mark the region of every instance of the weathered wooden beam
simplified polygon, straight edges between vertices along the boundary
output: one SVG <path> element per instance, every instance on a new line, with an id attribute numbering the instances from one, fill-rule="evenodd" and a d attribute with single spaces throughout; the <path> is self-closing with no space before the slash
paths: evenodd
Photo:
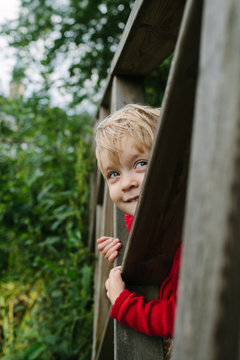
<path id="1" fill-rule="evenodd" d="M 115 76 L 113 79 L 111 98 L 111 112 L 115 111 L 126 105 L 130 103 L 144 103 L 144 99 L 143 78 L 139 76 L 138 78 L 129 76 L 126 77 L 122 76 Z"/>
<path id="2" fill-rule="evenodd" d="M 135 3 L 126 25 L 119 45 L 111 64 L 104 95 L 102 101 L 102 105 L 108 106 L 110 98 L 112 80 L 114 75 L 127 75 L 140 77 L 148 75 L 153 70 L 165 59 L 173 52 L 176 42 L 184 8 L 186 0 L 153 0 L 149 1 L 139 0 Z"/>
<path id="3" fill-rule="evenodd" d="M 120 75 L 145 76 L 154 69 L 174 50 L 182 18 L 182 16 L 186 0 L 158 0 L 146 1 L 140 0 L 135 3 L 124 30 L 119 46 L 111 64 L 110 73 Z"/>
<path id="4" fill-rule="evenodd" d="M 95 283 L 94 306 L 94 318 L 93 341 L 92 360 L 95 360 L 98 353 L 101 342 L 103 341 L 102 338 L 106 324 L 108 320 L 108 316 L 110 307 L 109 301 L 106 296 L 105 283 L 112 265 L 100 254 L 96 247 L 96 257 L 97 259 L 95 269 L 95 278 L 94 285 Z M 104 235 L 113 236 L 113 205 L 111 200 L 109 197 L 107 186 L 105 184 L 104 199 L 104 203 L 102 208 L 98 205 L 97 218 L 97 229 L 96 234 L 97 238 Z M 109 352 L 112 345 L 112 340 L 109 344 Z"/>
<path id="5" fill-rule="evenodd" d="M 162 342 L 161 338 L 151 337 L 124 326 L 114 320 L 114 360 L 127 360 L 125 359 L 138 360 L 144 359 L 153 360 L 163 360 L 163 355 Z M 116 110 L 129 103 L 144 103 L 144 93 L 141 79 L 131 79 L 123 77 L 115 77 L 113 80 L 112 95 L 111 108 L 111 112 Z M 123 253 L 127 242 L 128 234 L 124 221 L 124 214 L 115 207 L 114 214 L 114 236 L 120 238 L 123 245 L 123 247 L 119 253 L 119 255 L 115 261 L 115 265 L 121 265 Z M 140 289 L 132 288 L 133 291 L 140 290 L 142 294 L 152 299 L 157 298 L 158 292 L 158 287 L 151 288 L 148 287 Z"/>
<path id="6" fill-rule="evenodd" d="M 103 345 L 109 347 L 109 355 L 112 348 L 112 355 L 113 353 L 113 343 L 112 339 L 108 344 L 109 335 L 103 340 L 103 335 L 104 331 L 107 327 L 109 310 L 110 308 L 109 302 L 107 298 L 104 284 L 111 267 L 109 263 L 98 251 L 95 245 L 96 263 L 95 268 L 94 291 L 94 316 L 93 339 L 92 360 L 96 359 Z M 106 184 L 104 185 L 102 177 L 99 170 L 95 169 L 96 187 L 94 191 L 94 196 L 93 196 L 96 208 L 96 213 L 93 217 L 96 223 L 95 226 L 95 231 L 96 239 L 104 235 L 113 236 L 113 204 L 110 198 Z M 108 114 L 106 109 L 102 108 L 99 114 L 101 120 L 105 118 Z"/>
<path id="7" fill-rule="evenodd" d="M 130 103 L 144 103 L 144 99 L 143 78 L 137 78 L 125 77 L 121 76 L 119 77 L 114 77 L 112 86 L 111 107 L 111 112 L 115 111 Z M 119 255 L 116 259 L 114 265 L 118 265 L 122 264 L 123 255 L 128 238 L 128 234 L 127 229 L 125 223 L 124 216 L 123 212 L 116 208 L 116 205 L 114 208 L 114 236 L 120 238 L 123 245 L 122 249 L 119 251 Z"/>
<path id="8" fill-rule="evenodd" d="M 239 359 L 240 319 L 240 284 L 239 280 L 240 268 L 240 107 L 240 4 L 239 0 L 205 0 L 203 21 L 200 66 L 200 72 L 195 115 L 190 176 L 184 236 L 184 249 L 183 253 L 175 344 L 175 351 L 174 360 L 214 360 Z"/>
<path id="9" fill-rule="evenodd" d="M 101 341 L 97 355 L 95 359 L 98 360 L 113 360 L 114 358 L 114 350 L 113 337 L 114 339 L 113 332 L 113 319 L 111 319 L 109 314 L 107 315 L 105 327 L 102 333 Z"/>
<path id="10" fill-rule="evenodd" d="M 128 283 L 139 284 L 161 284 L 171 264 L 175 252 L 181 241 L 182 233 L 189 154 L 197 76 L 201 18 L 202 1 L 195 0 L 189 2 L 184 15 L 184 20 L 182 24 L 163 104 L 158 127 L 151 155 L 150 162 L 143 186 L 141 197 L 133 227 L 130 240 L 124 256 L 123 273 L 124 277 Z"/>
<path id="11" fill-rule="evenodd" d="M 103 178 L 97 166 L 97 161 L 95 160 L 92 173 L 90 175 L 90 190 L 89 209 L 88 207 L 89 215 L 89 227 L 88 246 L 90 251 L 95 251 L 96 231 L 95 227 L 96 221 L 96 208 L 97 204 L 103 204 L 104 184 Z M 105 107 L 101 106 L 99 109 L 99 119 L 103 119 L 108 115 L 108 111 Z M 93 154 L 95 153 L 94 142 L 92 142 L 92 147 L 91 151 Z"/>

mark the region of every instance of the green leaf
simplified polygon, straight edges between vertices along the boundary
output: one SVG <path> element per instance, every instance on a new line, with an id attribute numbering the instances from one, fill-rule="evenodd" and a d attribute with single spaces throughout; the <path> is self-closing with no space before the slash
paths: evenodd
<path id="1" fill-rule="evenodd" d="M 36 343 L 31 344 L 26 350 L 23 355 L 26 360 L 34 360 L 39 359 L 39 356 L 46 350 L 46 346 L 40 343 L 36 342 Z"/>
<path id="2" fill-rule="evenodd" d="M 41 201 L 42 199 L 49 191 L 53 186 L 53 184 L 50 184 L 46 186 L 38 195 L 38 198 L 37 196 L 38 201 Z"/>

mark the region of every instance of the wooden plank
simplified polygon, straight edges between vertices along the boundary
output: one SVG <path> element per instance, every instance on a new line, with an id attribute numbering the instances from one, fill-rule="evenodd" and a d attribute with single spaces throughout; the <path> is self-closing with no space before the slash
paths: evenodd
<path id="1" fill-rule="evenodd" d="M 114 360 L 125 360 L 131 358 L 131 360 L 139 360 L 144 359 L 153 360 L 163 360 L 163 354 L 162 339 L 158 337 L 151 337 L 124 326 L 114 320 Z M 123 77 L 115 77 L 113 80 L 112 99 L 111 104 L 111 112 L 116 110 L 129 103 L 144 103 L 144 94 L 141 79 L 131 79 Z M 114 214 L 114 236 L 120 238 L 123 245 L 122 249 L 119 251 L 119 255 L 115 261 L 115 265 L 121 264 L 124 250 L 127 242 L 128 234 L 124 221 L 124 214 L 115 207 Z M 150 299 L 154 299 L 158 297 L 158 287 L 137 288 L 131 288 L 132 291 L 138 291 Z"/>
<path id="2" fill-rule="evenodd" d="M 134 77 L 126 76 L 128 77 L 120 76 L 113 78 L 112 90 L 111 101 L 111 112 L 115 111 L 126 105 L 130 103 L 144 103 L 143 79 L 144 78 L 138 77 Z"/>
<path id="3" fill-rule="evenodd" d="M 123 75 L 130 74 L 133 76 L 144 76 L 148 74 L 154 69 L 174 50 L 185 4 L 185 0 L 180 0 L 142 1 L 136 1 L 124 30 L 118 49 L 113 59 L 110 69 L 111 74 Z"/>
<path id="4" fill-rule="evenodd" d="M 106 296 L 105 283 L 112 265 L 100 254 L 96 247 L 96 256 L 97 260 L 95 268 L 95 280 L 94 282 L 95 286 L 94 307 L 94 318 L 93 341 L 92 360 L 95 360 L 98 353 L 100 344 L 102 341 L 102 334 L 104 333 L 104 329 L 108 320 L 108 317 L 110 306 L 109 302 Z M 96 227 L 100 230 L 96 234 L 97 238 L 103 235 L 113 236 L 113 206 L 112 202 L 109 197 L 107 186 L 105 184 L 104 205 L 102 210 L 103 214 L 102 216 L 97 216 L 97 220 L 100 224 Z M 109 352 L 112 344 L 112 340 L 109 344 Z"/>
<path id="5" fill-rule="evenodd" d="M 104 330 L 102 334 L 102 337 L 98 353 L 96 357 L 96 360 L 113 360 L 114 358 L 114 353 L 113 334 L 113 319 L 110 318 L 110 316 L 109 314 L 106 320 L 106 325 Z"/>
<path id="6" fill-rule="evenodd" d="M 90 251 L 94 251 L 95 247 L 95 232 L 96 214 L 95 212 L 97 203 L 98 204 L 102 204 L 103 202 L 103 196 L 104 190 L 103 192 L 104 185 L 103 187 L 104 182 L 101 174 L 97 166 L 97 162 L 96 159 L 93 165 L 93 170 L 90 176 L 90 189 L 89 212 L 89 230 L 88 243 L 88 247 Z M 99 109 L 99 119 L 103 119 L 104 118 L 108 115 L 108 111 L 105 107 L 101 106 Z M 92 143 L 91 154 L 95 154 L 95 145 L 93 141 Z"/>
<path id="7" fill-rule="evenodd" d="M 88 207 L 89 215 L 89 220 L 88 249 L 93 252 L 95 247 L 95 226 L 96 218 L 95 220 L 96 211 L 96 207 L 97 203 L 96 199 L 97 187 L 97 179 L 96 175 L 97 171 L 96 166 L 96 162 L 95 162 L 93 171 L 90 175 L 89 184 L 90 190 L 89 209 Z"/>
<path id="8" fill-rule="evenodd" d="M 114 232 L 115 236 L 121 239 L 122 245 L 121 250 L 119 250 L 119 254 L 115 260 L 114 261 L 114 266 L 118 266 L 122 264 L 123 257 L 127 243 L 128 235 L 128 231 L 126 227 L 124 216 L 124 213 L 121 211 L 115 206 L 114 207 Z"/>
<path id="9" fill-rule="evenodd" d="M 130 103 L 144 103 L 144 97 L 143 82 L 142 78 L 131 78 L 127 77 L 120 76 L 122 77 L 114 77 L 112 86 L 111 109 L 111 113 Z M 122 262 L 123 255 L 128 237 L 128 233 L 126 227 L 123 212 L 118 209 L 114 205 L 114 236 L 120 238 L 123 245 L 119 252 L 119 255 L 116 259 L 114 265 L 120 265 Z"/>
<path id="10" fill-rule="evenodd" d="M 109 355 L 112 348 L 112 355 L 113 353 L 113 341 L 108 340 L 110 335 L 108 335 L 106 339 L 102 340 L 104 331 L 107 326 L 110 305 L 106 295 L 105 286 L 105 281 L 112 266 L 109 263 L 98 251 L 95 245 L 96 263 L 95 268 L 94 291 L 94 315 L 93 338 L 92 360 L 95 360 L 99 353 L 103 344 L 109 347 Z M 96 215 L 94 218 L 96 222 L 96 230 L 95 232 L 96 238 L 106 235 L 113 236 L 113 204 L 110 198 L 107 186 L 104 184 L 102 176 L 99 170 L 95 169 L 95 174 L 97 190 L 94 191 L 95 204 L 98 204 L 96 208 Z M 101 120 L 105 118 L 108 114 L 106 109 L 102 108 L 99 114 Z M 107 359 L 105 356 L 104 360 Z"/>
<path id="11" fill-rule="evenodd" d="M 117 330 L 118 337 L 114 347 L 114 359 L 119 359 L 144 360 L 163 360 L 164 358 L 163 352 L 162 339 L 158 337 L 150 337 L 142 333 L 136 331 L 130 328 L 124 326 L 115 322 L 116 326 L 115 331 Z"/>
<path id="12" fill-rule="evenodd" d="M 99 169 L 97 167 L 97 197 L 97 203 L 102 203 L 104 196 L 104 180 L 102 175 Z M 98 120 L 102 120 L 106 118 L 109 114 L 109 109 L 102 106 L 99 109 Z M 94 155 L 95 153 L 95 146 L 94 148 Z"/>
<path id="13" fill-rule="evenodd" d="M 135 2 L 124 31 L 119 45 L 111 64 L 105 92 L 102 103 L 108 107 L 112 81 L 114 75 L 146 76 L 160 64 L 165 59 L 173 52 L 176 42 L 186 0 L 153 0 L 149 1 L 139 0 Z"/>
<path id="14" fill-rule="evenodd" d="M 202 35 L 199 84 L 197 94 L 196 111 L 194 127 L 192 157 L 185 227 L 184 246 L 177 320 L 174 359 L 181 360 L 212 360 L 239 359 L 240 313 L 239 309 L 240 297 L 239 277 L 240 271 L 240 162 L 240 119 L 239 115 L 240 93 L 240 0 L 205 0 Z"/>
<path id="15" fill-rule="evenodd" d="M 197 76 L 201 17 L 201 1 L 189 1 L 184 17 L 184 21 L 181 28 L 164 100 L 154 145 L 152 150 L 149 167 L 144 182 L 141 196 L 129 243 L 124 257 L 123 272 L 124 277 L 129 283 L 138 284 L 161 284 L 172 262 L 173 256 L 181 241 L 183 222 L 189 153 Z"/>

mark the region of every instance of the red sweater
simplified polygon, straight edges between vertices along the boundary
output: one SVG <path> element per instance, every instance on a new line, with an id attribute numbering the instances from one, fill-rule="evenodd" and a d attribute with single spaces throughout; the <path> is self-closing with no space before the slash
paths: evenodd
<path id="1" fill-rule="evenodd" d="M 174 257 L 173 262 L 168 274 L 165 279 L 160 288 L 159 295 L 159 299 L 146 302 L 145 297 L 133 292 L 133 293 L 126 289 L 122 291 L 118 298 L 116 300 L 111 310 L 111 317 L 115 319 L 122 324 L 151 336 L 173 337 L 174 323 L 175 318 L 179 271 L 180 264 L 181 244 L 177 250 Z M 133 221 L 133 217 L 129 215 L 125 215 L 125 220 L 129 233 Z"/>

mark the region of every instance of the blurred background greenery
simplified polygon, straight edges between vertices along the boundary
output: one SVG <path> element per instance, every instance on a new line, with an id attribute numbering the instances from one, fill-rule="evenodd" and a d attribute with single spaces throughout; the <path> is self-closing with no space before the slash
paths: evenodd
<path id="1" fill-rule="evenodd" d="M 92 128 L 97 105 L 103 90 L 110 64 L 134 1 L 120 0 L 53 0 L 22 0 L 18 19 L 3 25 L 1 31 L 15 50 L 16 65 L 13 71 L 9 97 L 0 94 L 0 323 L 0 360 L 65 360 L 70 359 L 82 360 L 91 358 L 93 283 L 94 255 L 88 250 L 88 221 L 89 177 L 93 162 L 91 150 Z M 171 61 L 171 56 L 145 80 L 146 102 L 154 106 L 161 105 Z M 53 87 L 55 92 L 55 100 L 52 94 Z"/>
<path id="2" fill-rule="evenodd" d="M 0 349 L 1 359 L 88 359 L 90 352 L 89 334 L 91 334 L 92 320 L 92 279 L 93 257 L 87 249 L 87 209 L 89 189 L 88 184 L 88 174 L 91 168 L 91 158 L 89 154 L 89 135 L 92 131 L 89 125 L 90 118 L 88 114 L 74 115 L 70 116 L 62 109 L 52 108 L 47 104 L 42 105 L 39 98 L 33 96 L 27 100 L 19 99 L 8 100 L 0 98 L 1 109 L 0 118 L 1 139 L 0 150 L 0 271 L 1 280 L 0 289 Z"/>

